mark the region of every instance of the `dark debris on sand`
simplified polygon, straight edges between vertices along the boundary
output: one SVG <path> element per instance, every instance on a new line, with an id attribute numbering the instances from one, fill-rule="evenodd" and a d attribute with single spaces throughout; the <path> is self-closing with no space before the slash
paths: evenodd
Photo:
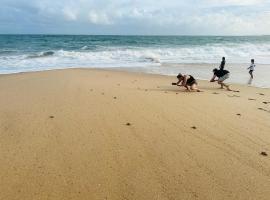
<path id="1" fill-rule="evenodd" d="M 241 116 L 241 114 L 239 113 L 236 115 Z"/>
<path id="2" fill-rule="evenodd" d="M 117 99 L 117 97 L 112 97 L 115 99 Z"/>
<path id="3" fill-rule="evenodd" d="M 193 129 L 197 129 L 197 127 L 195 126 L 190 127 Z"/>
<path id="4" fill-rule="evenodd" d="M 53 119 L 55 117 L 53 116 L 49 116 L 49 118 Z"/>
<path id="5" fill-rule="evenodd" d="M 264 152 L 259 153 L 263 156 L 267 156 L 269 155 L 265 152 Z"/>
<path id="6" fill-rule="evenodd" d="M 131 123 L 127 122 L 129 123 L 126 123 L 126 126 L 131 126 Z"/>

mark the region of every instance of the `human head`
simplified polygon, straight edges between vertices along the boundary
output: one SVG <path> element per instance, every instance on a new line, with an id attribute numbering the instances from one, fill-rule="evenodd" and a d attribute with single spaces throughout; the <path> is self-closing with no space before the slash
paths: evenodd
<path id="1" fill-rule="evenodd" d="M 225 61 L 225 57 L 222 57 L 222 60 Z"/>
<path id="2" fill-rule="evenodd" d="M 251 59 L 251 63 L 254 63 L 254 59 Z"/>
<path id="3" fill-rule="evenodd" d="M 180 72 L 177 76 L 178 79 L 181 79 L 183 76 Z"/>
<path id="4" fill-rule="evenodd" d="M 215 73 L 219 70 L 216 68 L 215 68 L 213 69 L 213 73 Z"/>

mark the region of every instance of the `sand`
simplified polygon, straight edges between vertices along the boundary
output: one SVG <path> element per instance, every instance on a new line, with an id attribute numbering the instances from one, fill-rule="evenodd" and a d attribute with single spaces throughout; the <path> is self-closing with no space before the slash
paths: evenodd
<path id="1" fill-rule="evenodd" d="M 200 87 L 204 92 L 198 93 L 189 93 L 180 88 L 170 85 L 174 77 L 100 70 L 78 69 L 61 70 L 5 75 L 0 75 L 0 200 L 58 199 L 125 200 L 140 200 L 211 199 L 215 200 L 222 199 L 270 199 L 270 102 L 270 90 L 237 85 L 232 85 L 239 93 L 219 89 L 216 83 L 199 81 Z"/>

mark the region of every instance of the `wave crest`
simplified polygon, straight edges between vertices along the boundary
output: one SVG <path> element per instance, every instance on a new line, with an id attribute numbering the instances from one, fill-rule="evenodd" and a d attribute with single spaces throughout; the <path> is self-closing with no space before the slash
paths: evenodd
<path id="1" fill-rule="evenodd" d="M 38 54 L 30 55 L 25 58 L 29 58 L 27 59 L 39 58 L 52 56 L 56 53 L 53 51 L 45 51 L 47 52 L 42 52 Z"/>

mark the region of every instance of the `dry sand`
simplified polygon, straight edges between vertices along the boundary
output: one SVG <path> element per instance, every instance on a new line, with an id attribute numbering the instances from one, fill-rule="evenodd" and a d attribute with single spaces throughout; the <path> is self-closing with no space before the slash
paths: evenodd
<path id="1" fill-rule="evenodd" d="M 139 200 L 214 199 L 246 199 L 266 200 L 270 199 L 270 103 L 270 90 L 234 85 L 232 87 L 241 91 L 236 93 L 218 89 L 217 84 L 200 81 L 200 87 L 205 91 L 201 93 L 190 93 L 169 84 L 176 79 L 172 77 L 149 75 L 134 73 L 79 69 L 50 71 L 18 74 L 0 76 L 0 200 L 70 199 L 109 200 Z M 260 154 L 264 151 L 268 156 Z"/>

